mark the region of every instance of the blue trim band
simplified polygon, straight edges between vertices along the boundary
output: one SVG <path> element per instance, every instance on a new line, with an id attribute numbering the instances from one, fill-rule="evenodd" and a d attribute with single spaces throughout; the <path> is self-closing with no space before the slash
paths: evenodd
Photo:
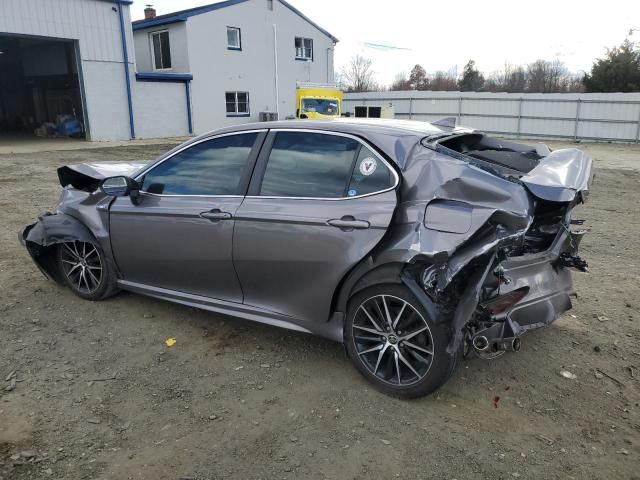
<path id="1" fill-rule="evenodd" d="M 131 84 L 129 70 L 129 63 L 127 46 L 125 29 L 124 16 L 122 11 L 123 7 L 122 4 L 119 4 L 118 12 L 119 16 L 121 35 L 123 54 L 123 63 L 126 87 L 127 95 L 130 130 L 130 138 L 135 140 L 135 131 L 132 99 Z"/>
<path id="2" fill-rule="evenodd" d="M 188 82 L 194 79 L 192 74 L 171 73 L 141 72 L 140 72 L 136 74 L 136 79 L 139 81 L 178 82 Z"/>
<path id="3" fill-rule="evenodd" d="M 188 17 L 187 15 L 179 15 L 177 16 L 172 16 L 167 18 L 157 19 L 158 20 L 152 19 L 137 22 L 141 22 L 145 22 L 141 24 L 135 22 L 131 24 L 133 31 L 164 25 L 186 21 Z"/>

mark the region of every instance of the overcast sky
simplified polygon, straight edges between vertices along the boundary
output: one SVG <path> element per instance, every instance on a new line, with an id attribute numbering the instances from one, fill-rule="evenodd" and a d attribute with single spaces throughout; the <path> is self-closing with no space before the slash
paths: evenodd
<path id="1" fill-rule="evenodd" d="M 455 68 L 460 72 L 467 60 L 474 59 L 481 70 L 487 73 L 500 69 L 507 62 L 514 64 L 526 64 L 539 58 L 562 60 L 574 73 L 590 69 L 593 59 L 605 53 L 605 48 L 620 44 L 631 29 L 638 29 L 631 38 L 640 42 L 640 0 L 581 1 L 573 0 L 533 0 L 527 8 L 522 1 L 492 0 L 478 1 L 458 0 L 454 2 L 418 0 L 287 0 L 293 5 L 340 40 L 336 47 L 335 58 L 337 70 L 357 53 L 372 59 L 377 81 L 383 84 L 390 84 L 398 72 L 409 72 L 417 62 L 430 72 Z M 215 2 L 204 0 L 136 0 L 131 8 L 133 20 L 143 18 L 144 3 L 154 3 L 158 15 Z M 373 47 L 367 44 L 377 44 L 395 48 Z"/>

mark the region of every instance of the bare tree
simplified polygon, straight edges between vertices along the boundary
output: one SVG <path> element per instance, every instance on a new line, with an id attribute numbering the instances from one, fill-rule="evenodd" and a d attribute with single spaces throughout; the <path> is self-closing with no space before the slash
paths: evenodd
<path id="1" fill-rule="evenodd" d="M 365 92 L 375 90 L 377 86 L 374 77 L 374 72 L 372 69 L 372 62 L 370 59 L 357 55 L 352 57 L 348 65 L 344 66 L 341 71 L 340 80 L 345 91 L 350 92 Z"/>
<path id="2" fill-rule="evenodd" d="M 577 88 L 574 75 L 570 73 L 564 63 L 559 60 L 550 61 L 539 59 L 527 66 L 527 91 L 531 92 L 552 93 L 575 91 L 573 89 Z"/>
<path id="3" fill-rule="evenodd" d="M 412 88 L 410 80 L 407 77 L 406 73 L 402 72 L 397 74 L 394 79 L 390 87 L 390 90 L 395 91 L 411 90 Z"/>
<path id="4" fill-rule="evenodd" d="M 458 91 L 458 85 L 456 75 L 451 71 L 438 71 L 428 78 L 428 89 L 434 91 Z"/>
<path id="5" fill-rule="evenodd" d="M 564 63 L 557 59 L 552 61 L 539 59 L 526 66 L 505 63 L 504 68 L 486 77 L 476 68 L 473 61 L 468 62 L 459 80 L 456 73 L 452 68 L 448 71 L 438 71 L 433 74 L 428 74 L 422 66 L 416 63 L 407 79 L 405 74 L 399 74 L 391 86 L 392 90 L 410 90 L 455 91 L 459 89 L 465 91 L 481 91 L 518 93 L 527 92 L 534 93 L 579 92 L 584 91 L 583 78 L 584 74 L 570 73 Z"/>
<path id="6" fill-rule="evenodd" d="M 486 81 L 483 90 L 494 92 L 504 92 L 515 93 L 524 92 L 527 84 L 526 73 L 522 66 L 515 66 L 505 62 L 504 70 L 493 72 Z"/>
<path id="7" fill-rule="evenodd" d="M 408 85 L 410 89 L 417 90 L 425 90 L 444 91 L 457 90 L 457 81 L 455 73 L 452 70 L 448 71 L 438 71 L 432 75 L 427 74 L 426 70 L 420 65 L 416 64 L 411 71 L 408 80 Z"/>

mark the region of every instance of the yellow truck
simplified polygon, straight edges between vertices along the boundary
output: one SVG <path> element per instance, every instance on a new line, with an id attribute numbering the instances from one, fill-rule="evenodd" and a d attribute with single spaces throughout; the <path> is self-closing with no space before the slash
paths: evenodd
<path id="1" fill-rule="evenodd" d="M 342 92 L 334 85 L 306 83 L 298 83 L 296 86 L 296 118 L 305 119 L 327 119 L 340 117 L 342 109 Z"/>

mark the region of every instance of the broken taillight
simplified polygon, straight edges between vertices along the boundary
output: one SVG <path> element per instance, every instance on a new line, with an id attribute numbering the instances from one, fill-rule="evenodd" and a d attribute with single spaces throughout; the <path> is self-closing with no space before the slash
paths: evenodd
<path id="1" fill-rule="evenodd" d="M 480 303 L 480 307 L 490 315 L 495 316 L 508 310 L 522 299 L 529 292 L 529 287 L 525 286 L 512 291 L 506 294 L 498 296 L 484 302 Z"/>

